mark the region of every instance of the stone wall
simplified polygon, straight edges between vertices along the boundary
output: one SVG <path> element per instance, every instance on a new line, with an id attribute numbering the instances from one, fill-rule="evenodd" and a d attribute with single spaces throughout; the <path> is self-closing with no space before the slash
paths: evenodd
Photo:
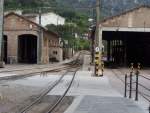
<path id="1" fill-rule="evenodd" d="M 25 19 L 25 18 L 13 13 L 5 16 L 4 23 L 4 35 L 7 36 L 7 57 L 8 63 L 18 63 L 18 39 L 20 35 L 25 35 L 25 34 L 37 36 L 35 37 L 39 38 L 39 31 L 41 28 L 43 33 L 42 50 L 42 57 L 41 59 L 43 64 L 49 63 L 49 58 L 50 53 L 49 48 L 54 47 L 51 49 L 57 50 L 59 54 L 55 57 L 57 57 L 59 61 L 63 61 L 61 59 L 62 56 L 61 49 L 59 51 L 59 39 L 55 33 L 47 31 L 43 28 L 34 23 L 29 20 Z"/>

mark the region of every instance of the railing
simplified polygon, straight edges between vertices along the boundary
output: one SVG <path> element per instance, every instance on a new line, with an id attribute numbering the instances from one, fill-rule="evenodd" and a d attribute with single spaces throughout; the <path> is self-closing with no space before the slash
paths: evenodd
<path id="1" fill-rule="evenodd" d="M 125 78 L 125 84 L 124 97 L 127 98 L 127 93 L 129 94 L 128 97 L 131 99 L 133 96 L 133 92 L 135 92 L 135 97 L 134 95 L 135 101 L 138 101 L 139 99 L 139 95 L 142 96 L 145 100 L 149 102 L 149 108 L 148 106 L 149 113 L 150 113 L 150 95 L 149 95 L 150 93 L 150 89 L 144 85 L 142 84 L 141 84 L 139 79 L 142 78 L 150 83 L 150 78 L 149 78 L 145 76 L 140 74 L 140 69 L 138 64 L 138 67 L 135 72 L 134 74 L 133 67 L 130 73 L 130 75 L 127 75 L 126 73 Z M 147 92 L 149 92 L 149 94 L 145 93 L 144 91 L 140 91 L 139 88 L 139 87 L 146 91 Z"/>

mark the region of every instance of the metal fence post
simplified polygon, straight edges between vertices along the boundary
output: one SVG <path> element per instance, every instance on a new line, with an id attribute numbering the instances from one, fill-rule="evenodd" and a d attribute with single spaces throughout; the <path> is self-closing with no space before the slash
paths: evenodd
<path id="1" fill-rule="evenodd" d="M 130 85 L 129 94 L 129 98 L 132 98 L 132 72 L 130 72 Z"/>
<path id="2" fill-rule="evenodd" d="M 149 113 L 150 113 L 150 103 L 149 105 L 149 109 L 148 107 Z"/>
<path id="3" fill-rule="evenodd" d="M 125 87 L 124 96 L 126 99 L 127 95 L 127 73 L 125 76 Z"/>
<path id="4" fill-rule="evenodd" d="M 139 79 L 139 71 L 137 69 L 136 76 L 136 90 L 135 97 L 135 101 L 138 101 L 138 91 Z"/>

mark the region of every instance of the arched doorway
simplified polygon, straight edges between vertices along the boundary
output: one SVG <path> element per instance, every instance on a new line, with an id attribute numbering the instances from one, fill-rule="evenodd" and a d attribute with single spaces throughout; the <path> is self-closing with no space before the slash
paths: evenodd
<path id="1" fill-rule="evenodd" d="M 31 64 L 33 63 L 37 63 L 37 36 L 32 35 L 28 34 L 24 34 L 26 35 L 20 35 L 18 38 L 18 62 L 21 63 L 27 63 Z"/>
<path id="2" fill-rule="evenodd" d="M 3 40 L 3 60 L 6 64 L 7 62 L 7 37 L 8 36 L 4 35 Z"/>

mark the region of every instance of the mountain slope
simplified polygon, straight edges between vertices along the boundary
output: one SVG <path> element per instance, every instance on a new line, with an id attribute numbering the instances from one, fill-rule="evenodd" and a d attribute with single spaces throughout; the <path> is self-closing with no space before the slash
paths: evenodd
<path id="1" fill-rule="evenodd" d="M 24 7 L 31 7 L 31 8 L 47 6 L 53 7 L 54 11 L 56 9 L 61 11 L 67 9 L 68 7 L 72 10 L 76 10 L 77 12 L 81 12 L 86 13 L 91 16 L 93 16 L 93 9 L 88 9 L 87 7 L 95 6 L 96 2 L 96 0 L 5 0 L 5 4 L 6 8 L 16 8 L 16 6 L 21 8 Z M 145 4 L 147 5 L 150 4 L 150 0 L 101 0 L 101 13 L 103 17 L 110 16 L 120 13 L 123 11 L 127 10 L 140 5 Z M 54 7 L 55 6 L 55 8 Z"/>

